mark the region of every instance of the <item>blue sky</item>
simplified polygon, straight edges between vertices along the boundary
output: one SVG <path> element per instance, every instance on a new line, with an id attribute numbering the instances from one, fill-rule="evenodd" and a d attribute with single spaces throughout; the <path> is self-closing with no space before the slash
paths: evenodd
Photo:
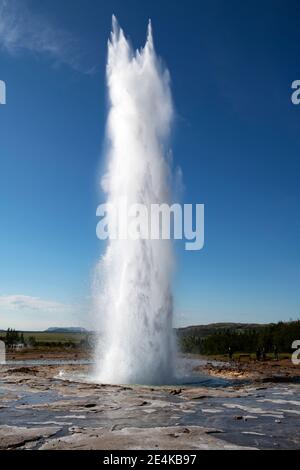
<path id="1" fill-rule="evenodd" d="M 115 14 L 135 48 L 143 46 L 148 18 L 152 19 L 156 49 L 169 68 L 176 115 L 171 145 L 175 164 L 181 167 L 185 189 L 182 198 L 183 202 L 205 204 L 205 248 L 198 252 L 185 252 L 181 243 L 177 247 L 177 270 L 174 282 L 176 321 L 179 325 L 225 321 L 265 322 L 300 317 L 299 287 L 300 269 L 299 233 L 300 229 L 300 196 L 299 181 L 300 159 L 300 107 L 291 103 L 291 83 L 300 77 L 299 40 L 299 2 L 271 0 L 245 2 L 226 0 L 173 2 L 168 0 L 157 1 L 43 0 L 0 0 L 0 77 L 7 85 L 7 104 L 0 107 L 0 210 L 1 220 L 0 245 L 0 328 L 39 329 L 59 325 L 89 325 L 90 285 L 94 266 L 104 247 L 96 237 L 96 208 L 102 197 L 99 191 L 100 174 L 103 169 L 103 140 L 107 106 L 105 84 L 106 45 L 111 26 L 111 14 Z"/>

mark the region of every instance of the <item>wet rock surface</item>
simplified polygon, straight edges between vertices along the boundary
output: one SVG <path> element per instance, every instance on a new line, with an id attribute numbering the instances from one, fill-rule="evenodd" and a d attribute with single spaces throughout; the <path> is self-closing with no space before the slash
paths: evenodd
<path id="1" fill-rule="evenodd" d="M 12 449 L 26 446 L 27 443 L 33 442 L 56 435 L 60 430 L 61 428 L 52 426 L 46 427 L 38 427 L 32 428 L 12 426 L 2 425 L 0 427 L 0 450 L 7 449 Z"/>
<path id="2" fill-rule="evenodd" d="M 0 449 L 184 449 L 245 448 L 272 449 L 277 448 L 294 449 L 300 447 L 300 385 L 295 383 L 267 383 L 262 385 L 255 383 L 226 383 L 226 387 L 214 387 L 213 382 L 207 383 L 203 376 L 198 385 L 170 387 L 120 386 L 92 384 L 83 380 L 89 371 L 88 366 L 63 366 L 50 366 L 23 367 L 0 366 Z"/>

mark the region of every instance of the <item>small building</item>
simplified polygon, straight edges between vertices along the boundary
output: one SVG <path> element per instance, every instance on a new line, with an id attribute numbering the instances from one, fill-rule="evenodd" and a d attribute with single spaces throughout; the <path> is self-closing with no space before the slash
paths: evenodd
<path id="1" fill-rule="evenodd" d="M 25 348 L 25 344 L 23 343 L 18 343 L 13 345 L 13 349 L 17 350 L 17 351 L 21 350 Z"/>

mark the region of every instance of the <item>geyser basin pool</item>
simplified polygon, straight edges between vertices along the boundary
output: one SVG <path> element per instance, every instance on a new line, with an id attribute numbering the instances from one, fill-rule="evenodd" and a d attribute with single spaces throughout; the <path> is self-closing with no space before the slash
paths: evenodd
<path id="1" fill-rule="evenodd" d="M 143 387 L 145 386 L 156 387 L 224 387 L 232 386 L 239 384 L 246 383 L 246 381 L 214 377 L 207 374 L 197 372 L 196 370 L 199 366 L 203 366 L 208 363 L 206 360 L 186 358 L 187 357 L 178 357 L 173 377 L 160 384 L 151 384 L 135 383 L 129 384 L 132 386 Z M 117 385 L 103 382 L 99 382 L 99 377 L 93 373 L 94 368 L 92 363 L 90 364 L 91 368 L 87 371 L 83 372 L 72 371 L 71 373 L 62 368 L 59 373 L 55 378 L 72 382 L 87 383 L 103 385 Z M 211 362 L 216 365 L 220 363 L 215 361 Z M 128 385 L 125 383 L 120 385 Z M 80 365 L 79 360 L 77 365 Z"/>
<path id="2" fill-rule="evenodd" d="M 207 375 L 202 375 L 196 375 L 178 377 L 174 377 L 170 382 L 158 385 L 148 384 L 142 384 L 138 383 L 134 384 L 130 384 L 131 387 L 149 387 L 153 388 L 184 387 L 206 387 L 211 388 L 222 387 L 228 387 L 247 383 L 247 381 L 236 380 L 232 379 L 217 378 Z M 54 378 L 61 380 L 72 382 L 95 384 L 103 385 L 108 386 L 115 385 L 117 384 L 112 384 L 106 383 L 99 384 L 99 380 L 98 376 L 94 376 L 89 374 L 72 373 L 68 373 L 63 370 L 61 370 L 59 374 Z M 127 384 L 119 384 L 117 385 L 124 386 L 129 385 Z"/>
<path id="3" fill-rule="evenodd" d="M 98 266 L 94 287 L 98 329 L 101 333 L 96 353 L 96 375 L 100 383 L 121 384 L 167 384 L 173 376 L 173 364 L 175 353 L 172 329 L 172 297 L 170 287 L 170 278 L 173 262 L 171 240 L 109 239 L 106 251 Z M 168 71 L 163 67 L 155 53 L 150 22 L 145 47 L 135 53 L 113 17 L 113 31 L 108 46 L 107 79 L 110 106 L 107 127 L 108 153 L 108 170 L 102 182 L 102 186 L 107 195 L 107 203 L 116 208 L 125 201 L 127 206 L 141 204 L 148 208 L 153 204 L 168 203 L 170 198 L 168 154 L 168 139 L 173 113 Z M 110 225 L 119 230 L 118 220 L 110 220 Z"/>

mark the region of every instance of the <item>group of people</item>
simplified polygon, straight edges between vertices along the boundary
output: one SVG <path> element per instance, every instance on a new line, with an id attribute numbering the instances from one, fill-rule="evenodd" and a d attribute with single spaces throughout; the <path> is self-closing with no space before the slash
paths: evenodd
<path id="1" fill-rule="evenodd" d="M 266 360 L 266 352 L 264 347 L 260 348 L 257 348 L 256 353 L 256 357 L 257 361 L 262 361 Z M 274 345 L 273 350 L 274 356 L 274 358 L 277 362 L 279 359 L 279 354 L 278 349 L 276 345 Z M 228 350 L 228 354 L 229 360 L 232 360 L 233 356 L 233 351 L 231 347 L 229 347 Z"/>
<path id="2" fill-rule="evenodd" d="M 266 354 L 264 346 L 262 349 L 258 348 L 256 352 L 256 358 L 258 361 L 262 360 L 262 361 L 266 360 Z M 276 345 L 274 345 L 273 350 L 274 358 L 277 362 L 279 360 L 279 356 L 278 349 Z"/>

